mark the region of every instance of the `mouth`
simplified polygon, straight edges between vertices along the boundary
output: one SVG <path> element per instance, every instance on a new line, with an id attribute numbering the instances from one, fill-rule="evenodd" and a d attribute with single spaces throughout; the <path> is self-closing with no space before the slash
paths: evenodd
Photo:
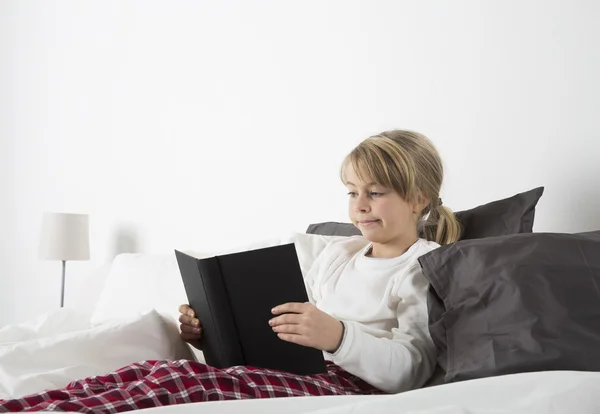
<path id="1" fill-rule="evenodd" d="M 369 226 L 377 223 L 381 220 L 362 220 L 357 223 L 361 226 Z"/>

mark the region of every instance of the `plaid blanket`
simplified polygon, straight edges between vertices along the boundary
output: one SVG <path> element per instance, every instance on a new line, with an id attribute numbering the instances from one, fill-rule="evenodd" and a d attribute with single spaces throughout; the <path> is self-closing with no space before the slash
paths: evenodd
<path id="1" fill-rule="evenodd" d="M 270 370 L 239 366 L 221 370 L 194 361 L 180 360 L 178 361 L 145 361 L 127 366 L 107 375 L 92 377 L 70 383 L 66 388 L 48 391 L 12 400 L 0 400 L 0 412 L 35 411 L 72 411 L 94 413 L 111 413 L 176 404 L 217 400 L 303 396 L 364 394 L 383 394 L 359 378 L 348 373 L 335 364 L 328 362 L 328 373 L 309 376 L 303 376 Z"/>

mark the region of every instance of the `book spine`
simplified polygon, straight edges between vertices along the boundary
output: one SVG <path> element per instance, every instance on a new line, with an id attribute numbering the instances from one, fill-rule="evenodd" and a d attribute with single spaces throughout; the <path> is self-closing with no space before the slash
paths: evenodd
<path id="1" fill-rule="evenodd" d="M 230 303 L 219 264 L 218 259 L 214 257 L 197 261 L 198 267 L 206 295 L 206 299 L 212 320 L 208 323 L 214 329 L 203 332 L 205 344 L 204 351 L 207 363 L 217 368 L 223 368 L 238 365 L 245 365 L 246 363 L 238 335 Z"/>

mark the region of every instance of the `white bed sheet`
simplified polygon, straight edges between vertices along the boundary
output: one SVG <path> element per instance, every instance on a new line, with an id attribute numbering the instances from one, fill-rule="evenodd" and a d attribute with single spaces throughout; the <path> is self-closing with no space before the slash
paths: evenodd
<path id="1" fill-rule="evenodd" d="M 303 397 L 199 403 L 153 408 L 140 411 L 156 414 L 189 414 L 193 413 L 214 414 L 239 413 L 252 414 L 273 414 L 277 413 L 296 414 L 368 414 L 391 413 L 414 414 L 561 414 L 600 414 L 600 373 L 565 371 L 548 371 L 544 372 L 516 374 L 436 386 L 395 395 L 374 396 Z"/>
<path id="2" fill-rule="evenodd" d="M 62 388 L 72 381 L 96 375 L 102 375 L 127 365 L 144 360 L 157 359 L 187 359 L 192 358 L 189 348 L 178 339 L 177 327 L 154 311 L 150 311 L 122 320 L 92 325 L 88 317 L 66 308 L 41 316 L 33 321 L 0 329 L 0 399 L 17 398 L 48 389 Z"/>

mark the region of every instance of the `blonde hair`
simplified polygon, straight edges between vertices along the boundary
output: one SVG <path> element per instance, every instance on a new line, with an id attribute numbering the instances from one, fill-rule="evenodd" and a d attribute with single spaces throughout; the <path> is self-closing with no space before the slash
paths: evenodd
<path id="1" fill-rule="evenodd" d="M 415 132 L 404 130 L 393 130 L 384 132 L 368 138 L 362 142 L 347 155 L 342 165 L 341 174 L 342 182 L 346 166 L 350 163 L 359 178 L 365 182 L 372 180 L 386 187 L 394 189 L 403 199 L 410 202 L 417 201 L 419 194 L 431 200 L 421 213 L 418 223 L 418 230 L 422 237 L 442 245 L 452 243 L 458 240 L 461 234 L 461 227 L 453 212 L 448 208 L 442 205 L 439 195 L 443 179 L 443 166 L 437 150 L 429 139 L 423 135 Z"/>

